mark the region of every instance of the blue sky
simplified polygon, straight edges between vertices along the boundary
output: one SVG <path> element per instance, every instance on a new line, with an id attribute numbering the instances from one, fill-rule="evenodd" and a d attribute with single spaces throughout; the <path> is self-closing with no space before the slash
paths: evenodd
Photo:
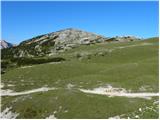
<path id="1" fill-rule="evenodd" d="M 22 41 L 33 37 L 39 35 L 67 28 L 76 28 L 92 32 L 103 35 L 107 37 L 110 37 L 118 35 L 133 35 L 146 38 L 149 37 L 158 36 L 158 1 L 138 2 L 134 1 L 134 2 L 104 2 L 72 2 L 35 2 L 31 1 L 26 2 L 2 2 L 2 38 L 12 43 L 16 43 L 17 44 Z"/>

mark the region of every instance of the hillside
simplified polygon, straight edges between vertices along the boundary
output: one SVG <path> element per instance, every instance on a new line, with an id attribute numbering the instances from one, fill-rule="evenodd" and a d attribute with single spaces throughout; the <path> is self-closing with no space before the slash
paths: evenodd
<path id="1" fill-rule="evenodd" d="M 39 59 L 43 60 L 47 56 L 42 55 L 42 57 L 38 56 L 38 58 L 29 52 L 28 46 L 34 46 L 33 49 L 38 45 L 42 47 L 46 39 L 50 42 L 44 47 L 53 46 L 48 48 L 53 50 L 51 57 L 52 56 L 53 61 L 50 61 L 43 64 L 33 64 L 29 62 L 9 69 L 6 73 L 2 75 L 1 93 L 2 97 L 2 107 L 1 118 L 33 118 L 31 119 L 40 118 L 59 118 L 63 119 L 72 118 L 78 119 L 79 118 L 105 119 L 110 118 L 148 118 L 158 119 L 158 109 L 159 105 L 158 100 L 158 53 L 159 43 L 158 38 L 152 38 L 144 40 L 128 40 L 128 38 L 108 38 L 101 36 L 97 40 L 97 35 L 89 33 L 78 37 L 80 31 L 75 31 L 76 41 L 71 30 L 68 39 L 63 39 L 65 32 L 67 36 L 69 32 L 65 30 L 40 36 L 23 42 L 15 48 L 8 49 L 7 53 L 14 51 L 17 49 L 27 51 L 26 53 L 32 55 L 32 59 L 39 61 Z M 62 41 L 61 45 L 64 46 L 73 43 L 79 46 L 71 49 L 65 50 L 59 52 L 55 49 L 60 45 L 57 41 Z M 81 45 L 80 41 L 83 37 L 84 44 L 87 41 L 93 41 L 89 44 Z M 9 58 L 4 55 L 3 60 L 9 60 Z M 19 53 L 15 55 L 15 59 L 19 54 Z M 60 58 L 56 62 L 55 58 Z M 17 62 L 9 61 L 13 64 Z M 53 43 L 50 41 L 54 38 Z M 89 36 L 89 40 L 85 38 Z M 59 60 L 61 57 L 64 60 Z M 52 54 L 57 52 L 58 54 Z M 73 36 L 74 40 L 71 39 Z M 51 35 L 52 39 L 50 39 Z"/>
<path id="2" fill-rule="evenodd" d="M 16 47 L 2 50 L 2 59 L 10 58 L 29 57 L 36 57 L 53 56 L 65 51 L 79 47 L 81 45 L 92 45 L 97 43 L 108 42 L 122 42 L 139 40 L 141 39 L 134 37 L 130 36 L 118 37 L 114 37 L 112 38 L 106 37 L 92 33 L 76 29 L 70 28 L 62 30 L 59 31 L 46 34 L 37 36 L 28 40 L 26 40 L 22 42 Z"/>
<path id="3" fill-rule="evenodd" d="M 39 57 L 46 56 L 50 56 L 55 54 L 58 52 L 62 52 L 79 46 L 80 45 L 86 45 L 93 44 L 97 42 L 100 42 L 105 40 L 105 38 L 99 35 L 79 30 L 77 29 L 70 28 L 62 30 L 55 32 L 37 36 L 28 40 L 26 40 L 20 43 L 16 48 L 12 48 L 7 50 L 4 50 L 4 54 L 6 55 L 6 53 L 10 55 L 12 55 L 12 57 L 32 57 L 41 56 Z M 7 56 L 3 56 L 2 54 L 2 58 Z M 3 54 L 3 51 L 2 52 Z"/>

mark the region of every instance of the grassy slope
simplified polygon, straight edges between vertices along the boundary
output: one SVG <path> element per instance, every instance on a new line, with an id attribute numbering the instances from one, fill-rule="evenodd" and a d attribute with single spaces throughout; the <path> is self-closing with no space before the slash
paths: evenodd
<path id="1" fill-rule="evenodd" d="M 28 90 L 41 87 L 45 85 L 52 87 L 56 87 L 60 89 L 55 91 L 51 91 L 43 93 L 38 93 L 16 97 L 2 97 L 2 110 L 7 106 L 12 106 L 14 111 L 21 113 L 19 118 L 44 118 L 56 111 L 58 112 L 54 115 L 59 118 L 107 118 L 112 116 L 124 114 L 128 114 L 128 116 L 134 117 L 134 115 L 129 115 L 134 111 L 138 110 L 138 107 L 151 106 L 154 100 L 159 98 L 155 98 L 151 100 L 139 99 L 131 99 L 127 98 L 119 97 L 110 98 L 106 96 L 85 94 L 78 91 L 77 88 L 93 88 L 105 85 L 110 84 L 115 87 L 122 87 L 135 92 L 140 92 L 139 88 L 143 86 L 147 86 L 147 92 L 158 92 L 158 39 L 154 38 L 149 40 L 124 43 L 120 43 L 100 44 L 88 46 L 82 46 L 60 54 L 59 56 L 61 56 L 67 59 L 67 61 L 59 64 L 47 64 L 35 65 L 29 68 L 18 68 L 8 71 L 6 74 L 2 75 L 2 83 L 7 84 L 13 84 L 17 86 L 5 86 L 6 90 L 8 88 L 17 91 L 21 91 Z M 143 118 L 158 118 L 158 113 L 156 114 L 152 111 L 151 111 L 141 116 Z M 78 53 L 89 54 L 77 60 L 76 55 Z M 67 89 L 67 85 L 68 83 L 75 85 L 72 89 Z M 136 46 L 128 47 L 121 49 L 119 47 L 129 46 L 130 45 L 140 45 L 142 46 Z M 150 43 L 150 45 L 141 45 L 144 43 Z M 63 111 L 68 110 L 68 113 Z M 114 50 L 110 52 L 107 50 Z M 105 53 L 102 56 L 101 53 Z M 20 99 L 24 98 L 24 100 Z M 16 100 L 16 102 L 12 102 Z"/>

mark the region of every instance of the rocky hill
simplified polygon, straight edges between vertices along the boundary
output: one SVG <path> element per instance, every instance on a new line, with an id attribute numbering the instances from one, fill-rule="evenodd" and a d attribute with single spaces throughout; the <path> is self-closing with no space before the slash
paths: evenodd
<path id="1" fill-rule="evenodd" d="M 0 49 L 13 47 L 14 45 L 10 43 L 5 41 L 6 40 L 0 40 Z"/>
<path id="2" fill-rule="evenodd" d="M 59 52 L 63 52 L 77 47 L 81 45 L 88 45 L 105 42 L 121 42 L 139 40 L 137 38 L 129 36 L 123 37 L 119 37 L 111 38 L 84 31 L 76 29 L 70 28 L 62 30 L 59 31 L 46 34 L 38 36 L 22 42 L 16 47 L 8 49 L 3 50 L 2 53 L 2 58 L 15 57 L 13 58 L 20 57 L 32 57 L 39 56 L 37 57 L 46 56 L 52 56 L 59 53 Z"/>

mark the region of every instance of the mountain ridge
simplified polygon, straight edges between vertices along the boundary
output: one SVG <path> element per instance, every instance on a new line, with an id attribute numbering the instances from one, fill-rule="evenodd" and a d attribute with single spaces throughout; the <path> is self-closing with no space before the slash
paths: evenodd
<path id="1" fill-rule="evenodd" d="M 15 45 L 4 40 L 0 40 L 0 49 L 9 48 L 15 46 Z"/>
<path id="2" fill-rule="evenodd" d="M 73 49 L 81 45 L 88 45 L 100 43 L 105 42 L 125 42 L 139 40 L 141 39 L 132 36 L 116 37 L 111 38 L 89 32 L 84 31 L 76 28 L 67 28 L 65 29 L 54 32 L 49 33 L 37 36 L 27 40 L 23 41 L 17 46 L 8 50 L 10 52 L 5 52 L 10 55 L 8 56 L 17 57 L 26 57 L 45 56 L 52 56 L 59 53 L 59 52 L 63 52 L 68 50 Z M 5 54 L 3 57 L 6 56 Z"/>

